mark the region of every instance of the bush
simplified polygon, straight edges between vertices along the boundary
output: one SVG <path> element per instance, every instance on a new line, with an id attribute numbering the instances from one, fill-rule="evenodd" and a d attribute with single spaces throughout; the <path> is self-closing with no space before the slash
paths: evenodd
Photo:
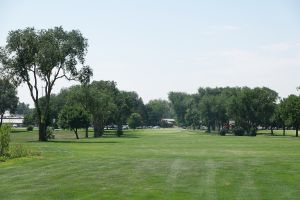
<path id="1" fill-rule="evenodd" d="M 35 128 L 31 125 L 30 124 L 27 128 L 27 131 L 33 131 L 33 128 Z"/>
<path id="2" fill-rule="evenodd" d="M 256 130 L 255 128 L 250 128 L 248 135 L 251 136 L 256 136 L 257 135 Z"/>
<path id="3" fill-rule="evenodd" d="M 233 127 L 233 134 L 236 136 L 244 136 L 245 130 L 243 128 L 239 127 L 235 127 L 234 129 Z"/>
<path id="4" fill-rule="evenodd" d="M 225 136 L 226 134 L 227 132 L 228 134 L 228 129 L 224 128 L 222 128 L 219 133 L 221 136 Z"/>
<path id="5" fill-rule="evenodd" d="M 29 156 L 36 156 L 41 154 L 38 152 L 34 152 L 29 149 L 25 148 L 23 145 L 19 144 L 15 144 L 10 147 L 9 154 L 9 158 L 17 158 Z"/>
<path id="6" fill-rule="evenodd" d="M 10 138 L 10 134 L 11 128 L 9 126 L 3 125 L 4 126 L 0 127 L 0 156 L 4 156 L 8 155 L 9 149 Z"/>

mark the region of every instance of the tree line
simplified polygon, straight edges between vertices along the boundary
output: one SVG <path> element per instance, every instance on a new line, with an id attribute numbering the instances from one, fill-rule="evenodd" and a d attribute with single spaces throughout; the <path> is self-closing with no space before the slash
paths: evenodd
<path id="1" fill-rule="evenodd" d="M 266 88 L 200 88 L 196 94 L 189 94 L 178 92 L 170 92 L 169 101 L 159 100 L 154 100 L 145 105 L 136 92 L 119 91 L 114 81 L 91 81 L 93 74 L 92 68 L 85 64 L 85 57 L 87 53 L 88 43 L 79 30 L 66 31 L 61 27 L 53 27 L 55 28 L 36 30 L 34 27 L 9 31 L 5 47 L 0 47 L 1 97 L 1 120 L 5 110 L 15 111 L 17 100 L 14 96 L 16 87 L 23 83 L 27 86 L 35 107 L 34 112 L 27 116 L 25 120 L 34 119 L 39 127 L 39 141 L 47 141 L 47 127 L 57 124 L 64 128 L 72 129 L 78 138 L 77 129 L 84 127 L 88 137 L 88 126 L 93 125 L 95 137 L 102 136 L 106 125 L 113 123 L 117 125 L 117 135 L 122 135 L 122 125 L 127 122 L 133 127 L 144 125 L 158 125 L 161 118 L 171 118 L 175 116 L 179 126 L 190 126 L 194 128 L 206 126 L 209 132 L 213 129 L 224 130 L 230 120 L 234 120 L 237 130 L 251 134 L 255 134 L 257 126 L 284 127 L 288 126 L 295 128 L 298 137 L 299 119 L 299 96 L 292 95 L 278 103 L 278 94 L 273 90 Z M 74 80 L 79 82 L 80 84 L 61 91 L 57 96 L 52 93 L 53 88 L 58 79 Z M 41 95 L 40 87 L 43 91 Z"/>
<path id="2" fill-rule="evenodd" d="M 257 127 L 269 128 L 273 134 L 273 128 L 282 128 L 284 135 L 286 127 L 296 129 L 296 136 L 298 136 L 298 131 L 300 124 L 300 96 L 294 95 L 290 95 L 286 98 L 280 99 L 277 92 L 266 87 L 258 87 L 254 88 L 242 87 L 232 87 L 202 88 L 201 86 L 196 94 L 189 94 L 181 92 L 169 92 L 169 99 L 176 115 L 176 118 L 180 126 L 190 127 L 194 129 L 199 129 L 204 125 L 209 133 L 211 130 L 218 131 L 222 134 L 226 134 L 230 128 L 233 128 L 234 133 L 241 135 L 256 135 Z"/>

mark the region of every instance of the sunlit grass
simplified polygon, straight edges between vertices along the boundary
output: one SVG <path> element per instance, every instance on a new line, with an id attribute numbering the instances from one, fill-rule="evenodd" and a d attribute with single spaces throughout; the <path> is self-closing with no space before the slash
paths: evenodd
<path id="1" fill-rule="evenodd" d="M 80 134 L 81 140 L 76 140 L 74 134 L 68 131 L 57 131 L 55 140 L 48 142 L 37 142 L 37 131 L 29 132 L 16 132 L 12 134 L 12 143 L 19 143 L 43 153 L 39 156 L 26 158 L 14 159 L 0 164 L 0 199 L 155 199 L 292 199 L 298 199 L 300 195 L 299 185 L 300 179 L 299 169 L 300 165 L 300 139 L 291 136 L 281 137 L 263 134 L 256 137 L 243 137 L 210 135 L 189 130 L 175 129 L 149 129 L 145 130 L 126 131 L 124 137 L 117 138 L 112 131 L 101 138 L 84 138 L 84 130 Z"/>

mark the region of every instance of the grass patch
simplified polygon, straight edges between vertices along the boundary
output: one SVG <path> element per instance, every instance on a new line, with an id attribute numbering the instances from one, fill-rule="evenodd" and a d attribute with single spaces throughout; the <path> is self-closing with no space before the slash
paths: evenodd
<path id="1" fill-rule="evenodd" d="M 56 139 L 49 142 L 37 142 L 37 132 L 16 132 L 11 135 L 12 143 L 17 143 L 29 148 L 42 152 L 42 156 L 14 159 L 0 164 L 0 199 L 154 199 L 291 199 L 297 199 L 300 195 L 299 185 L 300 179 L 299 168 L 300 146 L 299 139 L 294 137 L 274 137 L 262 135 L 255 137 L 216 136 L 188 130 L 174 129 L 162 129 L 156 130 L 144 130 L 128 131 L 120 138 L 114 136 L 112 131 L 101 138 L 84 138 L 84 131 L 80 131 L 81 140 L 76 140 L 73 133 L 66 131 L 59 131 L 55 133 Z"/>

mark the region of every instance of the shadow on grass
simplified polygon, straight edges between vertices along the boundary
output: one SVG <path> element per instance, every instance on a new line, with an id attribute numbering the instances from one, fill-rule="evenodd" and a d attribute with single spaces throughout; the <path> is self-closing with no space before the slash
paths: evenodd
<path id="1" fill-rule="evenodd" d="M 46 142 L 51 143 L 72 143 L 81 144 L 79 143 L 85 144 L 92 143 L 90 144 L 97 143 L 109 143 L 107 144 L 112 143 L 118 143 L 120 142 L 112 141 L 82 141 L 78 140 L 80 141 L 74 140 L 75 141 L 69 140 L 62 140 L 54 141 L 56 140 L 51 140 Z"/>
<path id="2" fill-rule="evenodd" d="M 111 141 L 88 141 L 72 140 L 48 140 L 50 141 L 45 141 L 45 143 L 67 143 L 65 144 L 69 143 L 73 143 L 80 144 L 80 143 L 84 144 L 88 144 L 91 143 L 89 144 L 102 143 L 106 143 L 110 144 L 115 143 L 119 143 L 121 142 Z M 35 143 L 39 143 L 42 141 L 33 140 L 28 141 L 26 142 Z"/>

